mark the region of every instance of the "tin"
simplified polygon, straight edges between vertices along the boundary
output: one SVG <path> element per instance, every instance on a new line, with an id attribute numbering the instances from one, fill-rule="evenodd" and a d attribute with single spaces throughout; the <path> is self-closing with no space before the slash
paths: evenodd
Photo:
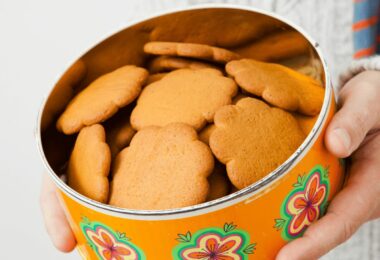
<path id="1" fill-rule="evenodd" d="M 285 19 L 274 14 L 257 9 L 239 6 L 213 4 L 166 12 L 132 24 L 101 42 L 80 57 L 88 66 L 87 75 L 77 88 L 57 83 L 46 99 L 41 109 L 37 125 L 37 141 L 42 160 L 50 176 L 56 185 L 62 203 L 77 241 L 77 248 L 84 259 L 274 259 L 279 250 L 288 242 L 301 236 L 310 224 L 325 214 L 329 203 L 341 188 L 344 181 L 344 166 L 342 161 L 327 151 L 323 139 L 326 128 L 335 111 L 335 101 L 329 73 L 318 44 L 310 38 L 305 31 Z M 246 188 L 216 200 L 185 208 L 165 210 L 132 210 L 119 208 L 93 201 L 70 188 L 63 180 L 62 167 L 67 160 L 75 137 L 62 135 L 55 130 L 55 120 L 73 95 L 98 76 L 126 64 L 141 65 L 146 59 L 142 52 L 142 45 L 149 40 L 184 41 L 214 44 L 223 47 L 232 47 L 227 35 L 234 35 L 233 30 L 240 30 L 228 24 L 228 19 L 239 22 L 244 21 L 248 31 L 255 32 L 260 38 L 260 30 L 266 26 L 265 21 L 272 21 L 272 25 L 285 30 L 294 30 L 303 36 L 310 46 L 310 52 L 306 55 L 308 59 L 314 59 L 320 66 L 319 76 L 325 87 L 325 94 L 323 106 L 314 127 L 297 151 L 284 163 L 264 178 Z M 205 36 L 203 31 L 219 24 L 220 26 Z M 184 32 L 180 28 L 182 24 L 195 26 Z M 243 35 L 234 39 L 243 42 L 248 40 Z M 210 21 L 203 26 L 197 27 L 202 19 Z M 286 48 L 279 43 L 275 48 Z M 218 30 L 218 37 L 213 33 Z"/>

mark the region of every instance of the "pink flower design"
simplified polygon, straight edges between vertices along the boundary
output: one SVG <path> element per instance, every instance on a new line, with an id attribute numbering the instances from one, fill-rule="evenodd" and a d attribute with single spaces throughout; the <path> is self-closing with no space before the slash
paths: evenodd
<path id="1" fill-rule="evenodd" d="M 290 235 L 295 236 L 299 235 L 305 228 L 318 219 L 321 213 L 321 206 L 327 194 L 327 189 L 325 184 L 321 184 L 320 180 L 320 176 L 318 173 L 314 173 L 309 179 L 305 186 L 305 189 L 292 194 L 288 201 L 288 203 L 286 207 L 287 213 L 291 215 L 291 220 L 289 224 L 288 231 Z"/>
<path id="2" fill-rule="evenodd" d="M 237 252 L 240 248 L 242 246 L 243 240 L 239 235 L 234 234 L 223 238 L 217 234 L 207 234 L 200 237 L 197 242 L 197 245 L 198 246 L 186 249 L 182 253 L 183 259 L 190 260 L 200 259 L 205 260 L 242 260 L 241 256 Z"/>
<path id="3" fill-rule="evenodd" d="M 101 226 L 99 226 L 94 230 L 88 228 L 85 232 L 88 237 L 97 248 L 98 252 L 102 259 L 111 260 L 137 260 L 138 258 L 137 252 L 132 248 L 126 244 L 118 241 L 113 234 L 109 232 Z"/>

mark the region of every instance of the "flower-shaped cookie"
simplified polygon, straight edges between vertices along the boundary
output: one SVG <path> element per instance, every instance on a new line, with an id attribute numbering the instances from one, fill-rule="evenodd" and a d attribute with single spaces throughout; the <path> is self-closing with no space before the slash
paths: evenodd
<path id="1" fill-rule="evenodd" d="M 131 115 L 131 124 L 137 131 L 147 126 L 162 126 L 174 122 L 180 122 L 188 124 L 192 126 L 197 130 L 201 129 L 207 122 L 212 122 L 216 110 L 223 106 L 231 103 L 231 98 L 237 94 L 237 86 L 233 80 L 223 76 L 220 71 L 212 69 L 201 69 L 195 70 L 185 69 L 181 69 L 169 73 L 160 80 L 149 85 L 144 88 Z"/>
<path id="2" fill-rule="evenodd" d="M 144 83 L 149 73 L 144 69 L 131 65 L 127 65 L 102 76 L 93 82 L 76 96 L 70 102 L 63 113 L 57 121 L 57 129 L 66 134 L 74 134 L 84 127 L 105 121 L 114 114 L 121 108 L 131 103 L 138 96 L 141 91 L 141 87 Z"/>
<path id="3" fill-rule="evenodd" d="M 67 173 L 69 186 L 81 194 L 99 202 L 106 203 L 108 199 L 109 187 L 108 177 L 111 161 L 110 149 L 105 141 L 106 138 L 104 129 L 100 124 L 95 125 L 83 128 L 80 132 L 75 143 L 74 148 L 70 157 Z"/>
<path id="4" fill-rule="evenodd" d="M 212 61 L 225 64 L 224 63 L 241 58 L 239 55 L 233 52 L 226 49 L 211 46 L 203 44 L 192 43 L 172 42 L 150 42 L 144 45 L 144 51 L 149 54 L 162 55 L 178 56 L 183 57 L 195 58 Z"/>
<path id="5" fill-rule="evenodd" d="M 297 122 L 291 114 L 277 108 L 273 108 L 261 101 L 253 98 L 243 98 L 234 105 L 225 106 L 216 112 L 214 122 L 216 127 L 210 138 L 210 146 L 215 156 L 223 163 L 227 165 L 227 173 L 233 185 L 240 189 L 246 187 L 265 176 L 284 162 L 298 147 L 304 139 L 304 135 Z"/>
<path id="6" fill-rule="evenodd" d="M 250 59 L 241 59 L 243 60 L 231 61 L 226 66 L 226 70 L 229 75 L 233 76 L 239 86 L 244 90 L 250 93 L 261 97 L 269 103 L 273 105 L 289 111 L 297 111 L 305 115 L 314 115 L 318 114 L 322 106 L 324 95 L 324 89 L 319 82 L 305 75 L 281 65 L 261 62 Z"/>
<path id="7" fill-rule="evenodd" d="M 117 157 L 113 169 L 113 180 L 111 186 L 110 204 L 121 207 L 133 209 L 165 209 L 176 208 L 193 205 L 204 202 L 208 194 L 209 186 L 207 178 L 212 172 L 214 160 L 210 149 L 202 142 L 197 139 L 197 134 L 193 128 L 187 125 L 179 123 L 174 123 L 164 127 L 148 127 L 141 130 L 133 137 L 130 146 L 121 151 Z"/>

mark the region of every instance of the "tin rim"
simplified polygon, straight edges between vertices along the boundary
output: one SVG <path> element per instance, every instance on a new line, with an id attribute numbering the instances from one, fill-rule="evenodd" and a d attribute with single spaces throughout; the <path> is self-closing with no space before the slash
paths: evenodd
<path id="1" fill-rule="evenodd" d="M 293 28 L 303 35 L 313 47 L 319 58 L 323 68 L 325 86 L 325 92 L 323 104 L 317 120 L 309 134 L 295 152 L 283 163 L 277 168 L 263 178 L 247 187 L 236 192 L 215 200 L 191 206 L 179 208 L 162 210 L 138 210 L 121 208 L 97 202 L 77 192 L 70 187 L 62 180 L 59 177 L 50 166 L 47 160 L 42 146 L 41 129 L 41 122 L 46 103 L 54 87 L 52 87 L 44 99 L 38 114 L 37 124 L 35 133 L 40 156 L 48 173 L 58 187 L 67 195 L 79 203 L 85 206 L 104 213 L 130 219 L 149 220 L 175 219 L 193 216 L 208 212 L 219 210 L 240 202 L 248 198 L 253 197 L 262 191 L 275 181 L 286 175 L 306 153 L 313 144 L 321 131 L 330 108 L 332 96 L 332 88 L 330 74 L 318 43 L 309 36 L 310 35 L 297 25 L 285 18 L 271 12 L 252 7 L 229 4 L 203 4 L 182 8 L 174 8 L 168 11 L 160 11 L 146 18 L 134 20 L 128 23 L 117 31 L 110 34 L 96 44 L 90 47 L 89 50 L 98 44 L 121 31 L 139 23 L 163 16 L 185 11 L 208 9 L 232 9 L 249 11 L 268 16 L 281 21 L 285 23 Z"/>

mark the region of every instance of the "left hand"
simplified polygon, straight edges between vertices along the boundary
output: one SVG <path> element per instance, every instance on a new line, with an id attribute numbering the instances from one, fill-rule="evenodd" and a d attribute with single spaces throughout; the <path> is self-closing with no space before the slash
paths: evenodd
<path id="1" fill-rule="evenodd" d="M 333 118 L 328 127 L 325 138 L 325 143 L 329 151 L 340 158 L 351 156 L 351 162 L 349 170 L 349 178 L 344 188 L 335 197 L 332 201 L 325 216 L 309 227 L 301 238 L 295 240 L 283 247 L 277 256 L 276 260 L 288 260 L 317 259 L 344 242 L 354 234 L 360 226 L 366 222 L 380 217 L 380 72 L 374 71 L 365 71 L 352 78 L 342 89 L 339 94 L 341 108 Z"/>

